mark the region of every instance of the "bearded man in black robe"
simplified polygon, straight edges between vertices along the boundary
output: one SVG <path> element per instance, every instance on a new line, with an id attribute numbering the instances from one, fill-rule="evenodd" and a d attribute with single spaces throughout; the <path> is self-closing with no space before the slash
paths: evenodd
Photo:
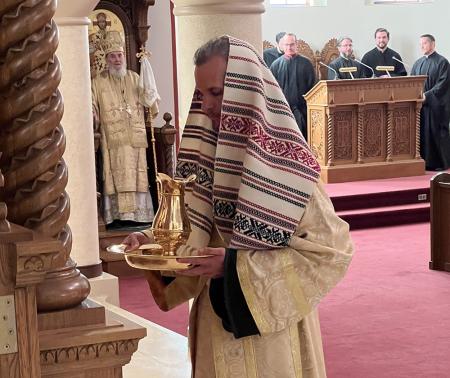
<path id="1" fill-rule="evenodd" d="M 314 86 L 316 79 L 313 65 L 308 59 L 302 56 L 297 53 L 297 39 L 295 35 L 291 33 L 287 33 L 281 41 L 285 54 L 273 62 L 270 68 L 274 76 L 281 88 L 293 113 L 300 130 L 307 141 L 307 107 L 306 102 L 303 96 Z"/>
<path id="2" fill-rule="evenodd" d="M 421 49 L 424 55 L 415 62 L 410 75 L 427 75 L 424 88 L 424 100 L 421 112 L 420 137 L 420 149 L 421 157 L 425 160 L 426 170 L 446 170 L 450 165 L 450 131 L 449 127 L 450 115 L 450 68 L 448 60 L 435 51 L 435 38 L 429 34 L 425 34 L 420 37 L 420 41 Z"/>
<path id="3" fill-rule="evenodd" d="M 390 34 L 388 30 L 384 28 L 377 28 L 374 35 L 376 46 L 375 48 L 367 52 L 363 57 L 361 61 L 372 68 L 376 77 L 384 77 L 388 76 L 385 71 L 379 71 L 375 68 L 378 66 L 394 66 L 394 71 L 389 73 L 392 76 L 406 76 L 407 74 L 406 70 L 403 64 L 401 63 L 402 59 L 399 53 L 389 48 L 388 45 L 390 38 Z M 366 72 L 366 74 L 371 76 L 373 72 Z"/>
<path id="4" fill-rule="evenodd" d="M 353 43 L 351 37 L 341 37 L 338 41 L 337 47 L 339 51 L 340 56 L 331 62 L 329 66 L 333 68 L 333 70 L 328 69 L 328 80 L 332 80 L 337 78 L 342 79 L 347 79 L 358 78 L 363 78 L 367 77 L 365 69 L 362 65 L 351 58 L 353 54 Z M 346 72 L 340 72 L 339 69 L 346 67 L 355 67 L 358 69 L 350 75 L 350 73 Z"/>
<path id="5" fill-rule="evenodd" d="M 265 49 L 263 52 L 263 59 L 267 66 L 270 68 L 271 64 L 278 58 L 282 56 L 284 52 L 281 45 L 281 40 L 286 34 L 286 32 L 281 32 L 276 34 L 276 40 L 277 46 L 272 48 Z"/>

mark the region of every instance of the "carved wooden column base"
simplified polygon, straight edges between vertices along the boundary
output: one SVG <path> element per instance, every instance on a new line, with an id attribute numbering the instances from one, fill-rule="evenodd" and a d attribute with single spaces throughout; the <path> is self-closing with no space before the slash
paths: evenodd
<path id="1" fill-rule="evenodd" d="M 37 307 L 39 312 L 44 311 L 51 311 L 61 309 L 66 309 L 77 305 L 83 301 L 89 295 L 90 289 L 89 281 L 76 269 L 76 264 L 69 258 L 65 266 L 51 271 L 47 273 L 45 281 L 37 286 Z"/>
<path id="2" fill-rule="evenodd" d="M 36 291 L 36 285 L 44 280 L 47 271 L 51 268 L 53 259 L 59 252 L 61 248 L 61 242 L 47 238 L 36 238 L 36 234 L 25 228 L 11 223 L 10 232 L 0 232 L 0 301 L 4 304 L 7 298 L 15 315 L 15 321 L 11 322 L 12 316 L 8 319 L 2 319 L 2 327 L 9 330 L 8 334 L 3 333 L 1 340 L 2 347 L 8 346 L 8 353 L 0 355 L 0 377 L 41 377 L 39 358 L 36 352 L 40 349 L 37 336 Z"/>
<path id="3" fill-rule="evenodd" d="M 91 300 L 87 300 L 78 306 L 71 309 L 54 312 L 42 313 L 38 316 L 41 376 L 45 377 L 72 378 L 103 377 L 122 377 L 122 367 L 130 361 L 132 355 L 137 349 L 139 340 L 147 335 L 145 329 L 109 311 L 107 317 L 104 307 Z"/>

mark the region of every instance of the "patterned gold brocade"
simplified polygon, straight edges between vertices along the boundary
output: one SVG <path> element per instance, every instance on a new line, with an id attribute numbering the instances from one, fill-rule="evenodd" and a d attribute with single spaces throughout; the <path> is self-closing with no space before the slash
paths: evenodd
<path id="1" fill-rule="evenodd" d="M 119 213 L 134 213 L 139 209 L 136 200 L 136 193 L 148 193 L 148 182 L 146 152 L 147 141 L 144 118 L 144 109 L 140 101 L 138 90 L 138 74 L 128 70 L 124 78 L 114 77 L 108 71 L 104 71 L 92 80 L 92 96 L 94 110 L 99 118 L 101 138 L 101 149 L 103 160 L 103 180 L 104 184 L 103 193 L 106 196 L 116 195 L 117 208 Z M 145 208 L 143 211 L 154 213 L 152 209 Z"/>
<path id="2" fill-rule="evenodd" d="M 167 287 L 166 294 L 171 308 L 191 298 L 195 298 L 190 317 L 189 339 L 193 366 L 193 377 L 198 378 L 223 377 L 230 378 L 254 377 L 265 378 L 317 378 L 326 377 L 317 307 L 319 302 L 338 282 L 344 275 L 351 260 L 353 248 L 349 235 L 347 223 L 338 218 L 321 184 L 318 184 L 288 248 L 265 251 L 238 251 L 237 267 L 239 279 L 244 295 L 261 335 L 237 339 L 222 327 L 221 320 L 213 311 L 209 298 L 209 282 L 196 278 L 178 277 Z M 216 242 L 220 241 L 216 231 L 212 238 Z"/>

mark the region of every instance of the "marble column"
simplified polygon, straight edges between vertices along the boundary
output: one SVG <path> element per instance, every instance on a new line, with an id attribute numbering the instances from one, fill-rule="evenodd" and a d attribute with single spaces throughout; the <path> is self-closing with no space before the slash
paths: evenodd
<path id="1" fill-rule="evenodd" d="M 54 19 L 58 26 L 60 38 L 58 49 L 56 53 L 61 62 L 62 72 L 62 78 L 59 88 L 64 100 L 64 114 L 61 122 L 66 134 L 66 150 L 63 157 L 68 167 L 69 178 L 66 190 L 69 194 L 71 205 L 71 211 L 68 223 L 72 231 L 73 239 L 71 256 L 77 263 L 78 268 L 92 267 L 95 272 L 87 275 L 93 276 L 101 274 L 101 267 L 99 254 L 95 165 L 90 76 L 88 41 L 88 26 L 90 22 L 87 16 L 97 4 L 98 0 L 75 2 L 68 0 L 59 0 L 57 10 Z"/>
<path id="2" fill-rule="evenodd" d="M 55 20 L 59 29 L 60 39 L 57 55 L 61 62 L 62 70 L 62 79 L 59 87 L 64 99 L 64 115 L 61 122 L 66 134 L 66 150 L 64 154 L 64 158 L 68 167 L 69 177 L 66 189 L 70 197 L 71 207 L 70 217 L 68 222 L 72 230 L 73 240 L 71 256 L 76 262 L 79 270 L 89 278 L 91 286 L 90 296 L 106 300 L 115 305 L 119 305 L 118 292 L 118 279 L 102 271 L 99 255 L 99 243 L 97 209 L 94 145 L 88 39 L 89 14 L 95 7 L 99 0 L 93 0 L 77 2 L 70 0 L 59 0 Z"/>
<path id="3" fill-rule="evenodd" d="M 196 49 L 211 38 L 226 34 L 249 42 L 262 53 L 262 28 L 261 15 L 265 12 L 264 0 L 173 0 L 174 6 L 174 14 L 176 18 L 177 60 L 180 125 L 184 126 L 189 108 L 194 88 L 193 63 L 193 56 Z"/>

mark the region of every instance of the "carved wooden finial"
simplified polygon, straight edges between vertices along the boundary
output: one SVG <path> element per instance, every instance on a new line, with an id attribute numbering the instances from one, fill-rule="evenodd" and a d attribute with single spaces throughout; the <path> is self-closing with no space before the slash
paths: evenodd
<path id="1" fill-rule="evenodd" d="M 170 126 L 170 123 L 172 119 L 172 114 L 169 112 L 165 112 L 163 116 L 163 120 L 166 122 L 165 126 Z"/>
<path id="2" fill-rule="evenodd" d="M 10 225 L 8 221 L 6 220 L 7 214 L 7 208 L 6 203 L 2 202 L 0 202 L 0 233 L 5 232 L 10 232 Z M 2 173 L 0 168 L 0 188 L 4 186 L 4 177 Z M 0 151 L 0 158 L 2 154 Z"/>

